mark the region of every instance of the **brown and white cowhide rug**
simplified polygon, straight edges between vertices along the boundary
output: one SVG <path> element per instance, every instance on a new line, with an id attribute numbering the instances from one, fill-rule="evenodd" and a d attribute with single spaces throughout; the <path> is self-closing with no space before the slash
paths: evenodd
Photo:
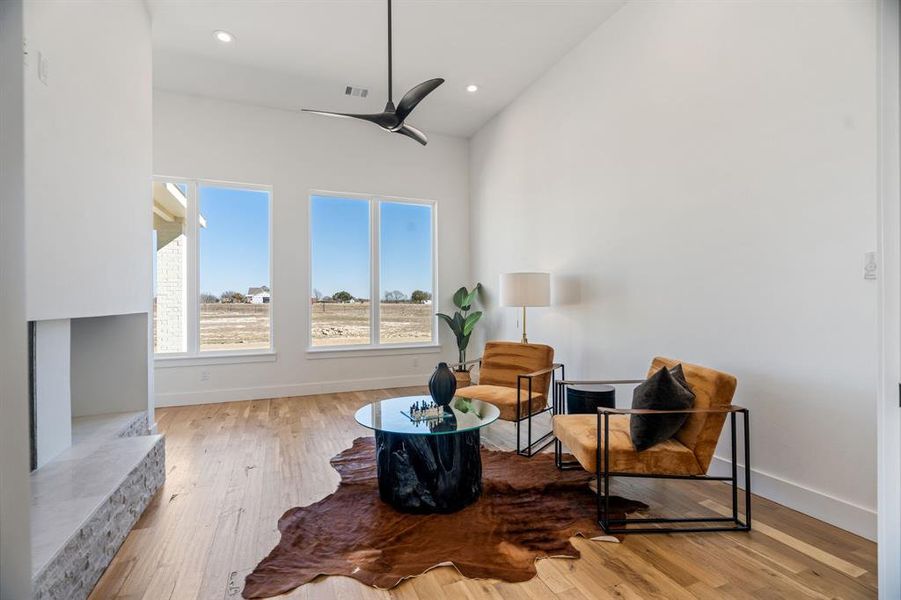
<path id="1" fill-rule="evenodd" d="M 529 459 L 507 452 L 482 448 L 483 490 L 480 500 L 453 514 L 420 515 L 400 513 L 379 499 L 376 476 L 374 438 L 357 438 L 351 447 L 330 460 L 342 478 L 337 491 L 312 505 L 290 509 L 279 519 L 280 542 L 245 579 L 243 598 L 264 598 L 285 593 L 322 575 L 344 575 L 385 590 L 440 565 L 453 565 L 462 575 L 472 578 L 492 578 L 510 582 L 527 581 L 536 575 L 536 559 L 550 557 L 579 558 L 579 552 L 569 541 L 575 534 L 590 537 L 601 535 L 596 522 L 596 499 L 587 486 L 591 476 L 582 470 L 559 471 L 554 465 L 553 454 L 545 453 Z M 647 507 L 640 502 L 611 497 L 611 518 L 621 518 L 627 513 Z"/>

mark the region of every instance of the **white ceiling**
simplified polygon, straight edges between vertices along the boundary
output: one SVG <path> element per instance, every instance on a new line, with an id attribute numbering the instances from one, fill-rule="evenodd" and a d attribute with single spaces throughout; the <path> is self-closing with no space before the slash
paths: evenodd
<path id="1" fill-rule="evenodd" d="M 387 0 L 147 0 L 153 19 L 154 87 L 292 110 L 302 107 L 353 112 L 381 112 L 387 96 Z M 394 0 L 394 102 L 411 86 L 433 77 L 443 77 L 447 81 L 416 109 L 409 122 L 426 131 L 469 137 L 625 2 L 618 0 Z M 347 84 L 369 88 L 367 99 L 345 97 L 344 88 Z M 233 33 L 237 41 L 227 46 L 215 40 L 212 31 L 220 29 Z M 480 86 L 474 95 L 464 90 L 471 82 Z"/>

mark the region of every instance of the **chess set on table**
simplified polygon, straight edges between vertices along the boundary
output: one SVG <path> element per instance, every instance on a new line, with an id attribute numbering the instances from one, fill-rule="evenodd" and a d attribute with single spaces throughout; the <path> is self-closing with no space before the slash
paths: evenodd
<path id="1" fill-rule="evenodd" d="M 430 422 L 442 420 L 448 416 L 443 407 L 430 400 L 419 400 L 411 404 L 408 412 L 401 411 L 401 413 L 415 423 L 422 422 Z"/>

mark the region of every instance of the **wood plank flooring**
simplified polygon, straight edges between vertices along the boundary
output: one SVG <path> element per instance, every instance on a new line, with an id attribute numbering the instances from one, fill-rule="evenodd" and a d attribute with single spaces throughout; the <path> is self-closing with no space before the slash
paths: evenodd
<path id="1" fill-rule="evenodd" d="M 421 387 L 157 409 L 159 431 L 166 434 L 167 480 L 96 586 L 91 599 L 207 599 L 226 600 L 239 599 L 244 577 L 278 541 L 277 520 L 290 507 L 312 503 L 336 489 L 338 477 L 327 461 L 367 432 L 353 421 L 353 411 L 371 400 L 422 392 Z M 282 597 L 295 599 L 334 598 L 347 599 L 394 598 L 403 600 L 464 599 L 585 599 L 876 598 L 876 547 L 871 542 L 761 498 L 754 498 L 755 530 L 750 533 L 629 536 L 620 544 L 574 539 L 583 556 L 580 560 L 550 559 L 538 561 L 538 577 L 526 583 L 511 584 L 490 580 L 465 580 L 452 567 L 439 567 L 388 592 L 372 589 L 346 577 L 321 578 Z M 729 503 L 729 486 L 713 483 L 614 480 L 613 492 L 673 510 L 701 514 L 722 512 Z M 500 447 L 510 443 L 510 424 L 493 424 L 483 439 Z"/>

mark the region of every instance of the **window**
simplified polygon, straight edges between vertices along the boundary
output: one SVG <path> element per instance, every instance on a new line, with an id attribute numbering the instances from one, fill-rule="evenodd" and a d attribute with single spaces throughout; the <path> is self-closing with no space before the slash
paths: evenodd
<path id="1" fill-rule="evenodd" d="M 428 205 L 384 201 L 379 203 L 380 211 L 380 307 L 379 338 L 382 343 L 427 343 L 432 341 L 432 326 L 434 319 L 432 304 L 433 276 L 432 271 L 432 207 Z"/>
<path id="2" fill-rule="evenodd" d="M 272 346 L 272 300 L 270 258 L 270 221 L 271 191 L 263 186 L 236 185 L 199 181 L 175 181 L 159 179 L 153 182 L 153 203 L 155 248 L 154 315 L 153 324 L 154 348 L 157 355 L 186 356 L 268 351 Z"/>
<path id="3" fill-rule="evenodd" d="M 430 345 L 436 341 L 436 323 L 432 301 L 435 286 L 434 251 L 435 209 L 433 203 L 356 196 L 315 194 L 311 197 L 310 214 L 311 263 L 311 347 L 363 347 L 401 345 Z"/>

